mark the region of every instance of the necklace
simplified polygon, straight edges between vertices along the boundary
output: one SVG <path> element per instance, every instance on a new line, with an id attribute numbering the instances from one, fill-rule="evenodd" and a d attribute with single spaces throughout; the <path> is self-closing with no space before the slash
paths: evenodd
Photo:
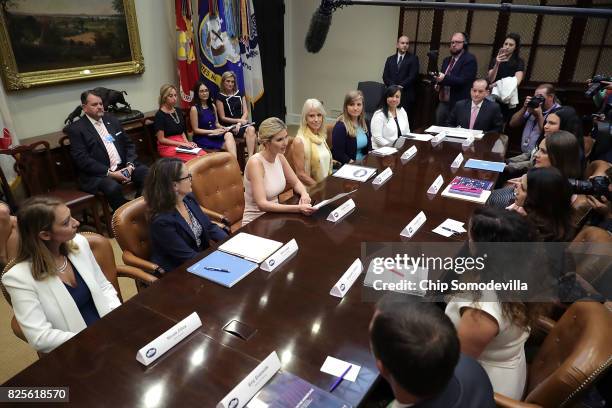
<path id="1" fill-rule="evenodd" d="M 174 110 L 169 113 L 175 123 L 178 124 L 180 123 L 180 121 L 178 113 L 176 110 Z"/>
<path id="2" fill-rule="evenodd" d="M 67 268 L 68 264 L 68 260 L 66 256 L 64 256 L 64 260 L 62 265 L 61 266 L 56 268 L 56 271 L 61 274 L 63 274 Z"/>

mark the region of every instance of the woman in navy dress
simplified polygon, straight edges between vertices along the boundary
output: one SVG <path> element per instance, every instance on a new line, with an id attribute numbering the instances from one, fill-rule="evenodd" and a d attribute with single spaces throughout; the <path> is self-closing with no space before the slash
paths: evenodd
<path id="1" fill-rule="evenodd" d="M 205 150 L 226 150 L 237 158 L 236 145 L 232 132 L 227 128 L 220 125 L 217 118 L 216 109 L 211 96 L 210 91 L 206 85 L 201 82 L 197 82 L 194 88 L 194 94 L 193 105 L 190 111 L 190 120 L 194 135 L 193 137 L 194 141 L 197 145 Z"/>

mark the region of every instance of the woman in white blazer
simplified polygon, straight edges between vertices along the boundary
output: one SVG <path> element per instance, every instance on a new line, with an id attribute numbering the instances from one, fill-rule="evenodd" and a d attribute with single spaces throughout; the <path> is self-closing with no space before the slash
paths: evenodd
<path id="1" fill-rule="evenodd" d="M 105 277 L 95 259 L 86 239 L 76 233 L 79 223 L 72 217 L 69 209 L 58 199 L 47 197 L 34 197 L 26 201 L 18 213 L 17 220 L 20 237 L 19 249 L 15 265 L 2 276 L 2 282 L 10 295 L 15 316 L 29 344 L 39 352 L 49 352 L 60 345 L 85 328 L 121 304 L 113 286 Z"/>
<path id="2" fill-rule="evenodd" d="M 399 137 L 410 132 L 410 128 L 406 111 L 399 106 L 401 98 L 401 87 L 397 85 L 392 85 L 386 88 L 386 89 L 380 104 L 381 108 L 376 111 L 372 117 L 370 127 L 372 138 L 372 146 L 374 150 L 385 146 L 392 146 Z"/>

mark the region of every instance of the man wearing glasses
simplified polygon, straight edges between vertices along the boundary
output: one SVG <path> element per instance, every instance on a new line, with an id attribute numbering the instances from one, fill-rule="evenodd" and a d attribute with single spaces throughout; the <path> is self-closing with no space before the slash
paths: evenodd
<path id="1" fill-rule="evenodd" d="M 471 86 L 477 75 L 477 61 L 473 54 L 468 52 L 468 40 L 465 33 L 457 32 L 451 38 L 449 51 L 451 55 L 445 58 L 442 64 L 440 73 L 435 79 L 440 101 L 436 113 L 436 124 L 442 126 L 446 124 L 450 113 L 456 102 L 462 100 L 470 98 L 470 92 Z"/>

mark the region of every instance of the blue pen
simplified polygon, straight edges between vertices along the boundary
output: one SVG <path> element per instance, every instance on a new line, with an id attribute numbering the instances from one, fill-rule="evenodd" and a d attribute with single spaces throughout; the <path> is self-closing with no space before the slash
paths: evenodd
<path id="1" fill-rule="evenodd" d="M 221 272 L 229 273 L 230 271 L 226 269 L 213 267 L 204 267 L 204 269 L 212 271 Z"/>
<path id="2" fill-rule="evenodd" d="M 352 366 L 352 364 L 349 364 L 349 365 L 339 378 L 334 382 L 329 391 L 330 393 L 333 392 L 342 381 L 346 374 L 348 373 Z"/>

